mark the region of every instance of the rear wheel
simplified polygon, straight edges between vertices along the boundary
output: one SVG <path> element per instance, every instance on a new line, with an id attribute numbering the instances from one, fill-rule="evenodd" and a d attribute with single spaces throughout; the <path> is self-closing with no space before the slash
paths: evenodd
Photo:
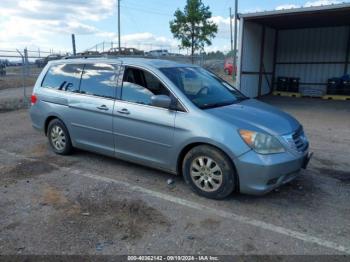
<path id="1" fill-rule="evenodd" d="M 202 146 L 198 146 L 190 150 L 184 158 L 182 169 L 186 183 L 190 184 L 193 190 L 200 195 L 212 199 L 223 199 L 230 195 L 234 190 L 236 181 L 235 176 L 235 171 L 229 158 L 221 151 L 211 146 L 204 145 Z"/>
<path id="2" fill-rule="evenodd" d="M 67 155 L 71 153 L 72 151 L 72 146 L 69 134 L 67 129 L 63 123 L 63 122 L 58 119 L 54 119 L 49 123 L 48 128 L 47 135 L 49 142 L 50 145 L 53 151 L 57 154 L 63 155 Z"/>

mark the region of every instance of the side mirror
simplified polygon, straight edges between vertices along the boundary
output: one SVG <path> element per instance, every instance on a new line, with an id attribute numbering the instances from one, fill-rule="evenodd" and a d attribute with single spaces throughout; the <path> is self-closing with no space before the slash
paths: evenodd
<path id="1" fill-rule="evenodd" d="M 155 95 L 151 97 L 151 105 L 154 106 L 169 109 L 172 102 L 170 97 L 165 95 Z"/>

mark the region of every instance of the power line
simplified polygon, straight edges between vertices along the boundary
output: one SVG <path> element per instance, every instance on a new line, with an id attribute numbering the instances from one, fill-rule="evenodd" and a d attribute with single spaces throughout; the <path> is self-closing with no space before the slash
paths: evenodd
<path id="1" fill-rule="evenodd" d="M 128 14 L 128 17 L 133 24 L 137 29 L 140 33 L 142 30 L 140 30 L 139 23 L 136 21 L 131 13 L 132 12 L 128 12 L 131 11 L 126 8 L 124 8 L 126 13 Z"/>

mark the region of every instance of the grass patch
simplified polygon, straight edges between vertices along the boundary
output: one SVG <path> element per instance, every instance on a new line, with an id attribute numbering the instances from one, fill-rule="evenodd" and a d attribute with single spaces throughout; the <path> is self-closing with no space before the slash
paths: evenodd
<path id="1" fill-rule="evenodd" d="M 23 83 L 23 78 L 20 76 L 6 76 L 4 77 L 0 77 L 0 90 L 2 90 L 12 88 L 18 88 L 23 87 L 23 84 L 26 87 L 30 86 L 34 86 L 34 85 L 36 81 L 37 77 L 35 76 L 26 77 Z"/>

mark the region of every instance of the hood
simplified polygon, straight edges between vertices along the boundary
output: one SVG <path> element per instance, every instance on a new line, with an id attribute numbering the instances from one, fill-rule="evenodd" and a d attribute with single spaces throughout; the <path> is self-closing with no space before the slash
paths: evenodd
<path id="1" fill-rule="evenodd" d="M 245 100 L 240 103 L 222 107 L 206 110 L 206 112 L 234 125 L 239 129 L 246 129 L 256 131 L 263 131 L 273 135 L 282 135 L 289 134 L 296 130 L 301 124 L 294 118 L 288 114 L 274 107 L 254 99 L 248 99 L 250 100 Z"/>

